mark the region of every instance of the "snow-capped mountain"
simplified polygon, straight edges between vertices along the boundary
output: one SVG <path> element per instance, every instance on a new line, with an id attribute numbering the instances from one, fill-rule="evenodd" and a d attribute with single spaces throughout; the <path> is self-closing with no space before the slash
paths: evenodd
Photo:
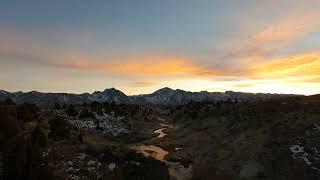
<path id="1" fill-rule="evenodd" d="M 51 105 L 55 103 L 64 104 L 76 104 L 89 103 L 94 101 L 101 102 L 114 102 L 118 104 L 122 103 L 135 104 L 148 104 L 171 105 L 180 105 L 185 104 L 190 102 L 213 101 L 217 101 L 236 100 L 240 101 L 244 100 L 265 99 L 278 97 L 283 96 L 291 96 L 293 95 L 273 94 L 266 94 L 260 93 L 256 94 L 250 93 L 245 93 L 228 91 L 224 93 L 220 92 L 209 92 L 205 91 L 197 92 L 191 92 L 178 89 L 174 90 L 167 87 L 158 90 L 151 94 L 138 95 L 132 96 L 127 96 L 122 92 L 114 88 L 107 89 L 101 92 L 97 91 L 91 94 L 87 93 L 81 94 L 55 93 L 43 93 L 35 91 L 27 92 L 15 92 L 11 93 L 6 91 L 0 90 L 0 102 L 9 99 L 18 104 L 25 103 L 33 103 L 39 105 Z"/>
<path id="2" fill-rule="evenodd" d="M 190 102 L 213 101 L 235 100 L 235 99 L 240 100 L 252 100 L 258 98 L 262 98 L 267 97 L 267 93 L 266 95 L 260 97 L 255 94 L 249 93 L 237 93 L 230 91 L 225 92 L 227 93 L 217 92 L 213 92 L 211 93 L 206 91 L 196 92 L 191 92 L 178 89 L 176 90 L 171 89 L 166 87 L 166 88 L 161 89 L 151 94 L 145 95 L 143 96 L 146 100 L 146 102 L 153 104 L 174 105 L 178 105 L 185 104 Z M 273 97 L 277 95 L 272 95 Z"/>
<path id="3" fill-rule="evenodd" d="M 163 88 L 151 94 L 147 95 L 144 96 L 147 102 L 152 104 L 156 104 L 173 105 L 185 104 L 192 101 L 196 101 L 213 100 L 210 93 L 206 93 L 200 92 L 194 93 L 182 90 L 179 89 L 175 90 L 168 88 Z"/>
<path id="4" fill-rule="evenodd" d="M 98 91 L 97 91 L 90 95 L 88 97 L 90 101 L 107 102 L 124 103 L 129 103 L 130 101 L 129 97 L 122 92 L 114 88 L 110 88 L 112 89 L 107 89 L 102 92 Z"/>

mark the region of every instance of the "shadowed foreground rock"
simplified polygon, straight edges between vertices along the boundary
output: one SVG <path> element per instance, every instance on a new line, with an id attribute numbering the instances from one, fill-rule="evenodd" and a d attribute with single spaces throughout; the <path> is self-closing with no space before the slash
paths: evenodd
<path id="1" fill-rule="evenodd" d="M 38 139 L 32 139 L 36 136 L 31 136 L 30 133 L 21 130 L 17 119 L 16 106 L 0 106 L 0 128 L 2 164 L 3 164 L 2 177 L 4 179 L 41 179 L 50 179 L 50 171 L 44 168 L 41 168 L 38 160 L 40 156 L 40 148 Z M 42 137 L 42 146 L 44 146 L 43 139 Z M 37 134 L 35 131 L 34 135 Z"/>

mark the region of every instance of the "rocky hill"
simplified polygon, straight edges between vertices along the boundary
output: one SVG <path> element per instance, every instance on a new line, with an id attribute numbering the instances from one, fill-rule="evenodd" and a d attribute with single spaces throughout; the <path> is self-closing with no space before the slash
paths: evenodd
<path id="1" fill-rule="evenodd" d="M 18 104 L 27 103 L 31 103 L 39 105 L 51 105 L 55 103 L 64 104 L 76 104 L 89 103 L 94 101 L 101 102 L 114 102 L 118 104 L 147 104 L 170 105 L 182 105 L 191 102 L 218 101 L 250 101 L 258 99 L 266 99 L 282 97 L 287 96 L 293 96 L 295 95 L 277 94 L 269 94 L 257 93 L 259 94 L 236 92 L 228 91 L 224 93 L 220 92 L 209 92 L 205 91 L 197 92 L 193 92 L 181 90 L 180 89 L 174 90 L 166 87 L 158 90 L 151 94 L 138 95 L 132 96 L 128 96 L 122 92 L 114 88 L 108 89 L 101 92 L 97 91 L 91 94 L 87 93 L 79 94 L 57 93 L 43 93 L 35 91 L 27 92 L 14 92 L 0 91 L 0 101 L 3 101 L 9 99 Z"/>

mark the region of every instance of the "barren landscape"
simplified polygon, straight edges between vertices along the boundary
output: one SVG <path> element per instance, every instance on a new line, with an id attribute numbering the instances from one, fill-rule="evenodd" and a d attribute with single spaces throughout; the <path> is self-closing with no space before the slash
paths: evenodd
<path id="1" fill-rule="evenodd" d="M 320 177 L 319 145 L 320 125 L 318 121 L 320 114 L 320 101 L 318 95 L 312 96 L 292 96 L 252 100 L 232 100 L 204 102 L 191 102 L 179 105 L 146 105 L 124 104 L 109 102 L 100 103 L 95 101 L 91 103 L 75 104 L 66 105 L 57 103 L 44 107 L 28 103 L 16 104 L 10 99 L 3 101 L 0 107 L 1 125 L 1 157 L 2 171 L 9 178 L 48 179 L 175 179 L 179 180 L 192 179 L 316 179 Z"/>

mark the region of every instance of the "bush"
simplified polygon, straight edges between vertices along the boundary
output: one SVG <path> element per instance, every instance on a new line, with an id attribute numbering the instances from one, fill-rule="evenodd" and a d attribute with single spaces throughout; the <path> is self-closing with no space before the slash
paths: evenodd
<path id="1" fill-rule="evenodd" d="M 75 108 L 74 105 L 70 104 L 67 109 L 66 112 L 67 115 L 69 116 L 73 116 L 73 117 L 78 115 L 78 113 Z"/>
<path id="2" fill-rule="evenodd" d="M 82 110 L 79 115 L 79 118 L 95 118 L 95 116 L 92 111 L 91 111 L 86 108 Z"/>
<path id="3" fill-rule="evenodd" d="M 70 125 L 68 124 L 66 120 L 59 116 L 57 116 L 49 121 L 50 127 L 50 131 L 51 129 L 49 136 L 57 140 L 66 139 L 70 137 L 71 131 Z"/>
<path id="4" fill-rule="evenodd" d="M 98 101 L 93 101 L 93 103 L 92 101 L 90 105 L 91 107 L 92 108 L 96 108 L 101 107 L 101 103 L 97 102 Z"/>
<path id="5" fill-rule="evenodd" d="M 103 111 L 102 108 L 99 108 L 94 111 L 98 114 L 97 115 L 103 116 L 101 115 L 103 115 Z"/>

